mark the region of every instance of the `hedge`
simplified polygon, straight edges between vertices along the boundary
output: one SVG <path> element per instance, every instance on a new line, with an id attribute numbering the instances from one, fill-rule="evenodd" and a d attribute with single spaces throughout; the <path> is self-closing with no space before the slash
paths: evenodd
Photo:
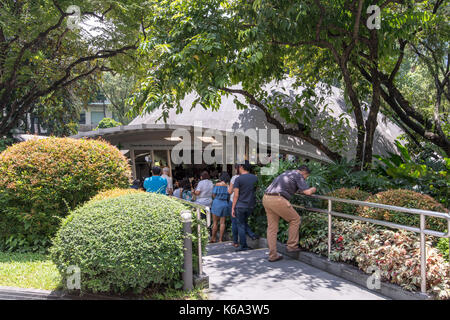
<path id="1" fill-rule="evenodd" d="M 81 269 L 81 292 L 123 293 L 131 291 L 135 293 L 140 293 L 151 284 L 161 284 L 176 287 L 181 287 L 181 273 L 183 269 L 183 231 L 180 213 L 187 208 L 184 204 L 164 195 L 140 192 L 130 194 L 102 200 L 90 201 L 82 207 L 73 211 L 64 221 L 54 240 L 54 245 L 51 249 L 51 258 L 58 268 L 63 278 L 63 284 L 66 285 L 66 272 L 69 266 L 75 265 Z M 205 247 L 207 240 L 206 228 L 202 228 L 202 239 Z M 196 234 L 193 238 L 194 250 L 196 250 Z M 196 230 L 195 223 L 192 230 Z"/>
<path id="2" fill-rule="evenodd" d="M 128 162 L 118 149 L 104 141 L 92 140 L 79 140 L 68 138 L 57 138 L 52 137 L 45 139 L 34 139 L 13 145 L 0 154 L 0 249 L 12 249 L 44 247 L 50 243 L 49 239 L 56 231 L 61 218 L 65 217 L 70 210 L 85 202 L 102 190 L 120 187 L 128 187 L 130 182 L 130 171 Z"/>
<path id="3" fill-rule="evenodd" d="M 115 198 L 120 196 L 125 195 L 140 193 L 145 193 L 145 191 L 129 188 L 114 188 L 116 189 L 112 189 L 99 192 L 98 194 L 93 197 L 90 201 L 97 201 L 107 199 Z"/>
<path id="4" fill-rule="evenodd" d="M 445 207 L 428 195 L 421 194 L 410 190 L 398 189 L 394 189 L 375 194 L 367 199 L 368 202 L 379 203 L 403 207 L 434 211 L 445 213 L 449 211 Z M 359 207 L 358 212 L 361 216 L 375 219 L 388 221 L 411 226 L 420 227 L 420 216 L 418 215 L 370 207 Z M 433 230 L 444 232 L 447 228 L 447 223 L 444 219 L 432 217 L 426 217 L 426 227 Z"/>
<path id="5" fill-rule="evenodd" d="M 96 126 L 96 130 L 101 129 L 111 128 L 120 126 L 123 124 L 111 118 L 103 118 L 99 123 L 97 127 Z"/>
<path id="6" fill-rule="evenodd" d="M 340 188 L 329 193 L 327 196 L 344 199 L 356 200 L 361 201 L 365 201 L 371 194 L 357 188 Z M 332 202 L 333 210 L 339 212 L 354 215 L 358 215 L 357 210 L 359 206 L 341 202 Z"/>

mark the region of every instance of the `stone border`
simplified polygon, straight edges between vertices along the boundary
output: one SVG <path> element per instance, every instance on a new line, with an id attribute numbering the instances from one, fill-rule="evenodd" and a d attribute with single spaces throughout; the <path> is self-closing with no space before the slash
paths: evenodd
<path id="1" fill-rule="evenodd" d="M 278 252 L 291 258 L 305 263 L 354 283 L 362 287 L 367 288 L 367 280 L 370 276 L 356 267 L 345 263 L 330 261 L 327 258 L 311 252 L 303 251 L 295 253 L 291 253 L 287 252 L 286 245 L 279 242 L 277 242 L 277 248 Z M 406 291 L 399 286 L 391 283 L 383 282 L 382 280 L 380 290 L 371 290 L 377 293 L 395 300 L 426 300 L 433 299 L 429 296 L 421 293 Z M 247 242 L 250 247 L 254 249 L 267 248 L 267 238 L 260 238 L 257 240 L 252 240 L 247 237 Z"/>
<path id="2" fill-rule="evenodd" d="M 56 290 L 54 291 L 37 289 L 25 288 L 14 287 L 0 286 L 0 300 L 124 300 L 121 297 L 98 295 L 91 294 L 75 295 L 62 290 Z"/>

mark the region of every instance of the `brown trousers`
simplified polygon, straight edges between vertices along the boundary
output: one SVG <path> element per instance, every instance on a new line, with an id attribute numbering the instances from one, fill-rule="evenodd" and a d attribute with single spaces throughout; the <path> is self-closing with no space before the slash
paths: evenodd
<path id="1" fill-rule="evenodd" d="M 293 249 L 298 247 L 299 239 L 300 216 L 292 206 L 289 201 L 281 196 L 268 195 L 264 195 L 262 201 L 264 207 L 266 211 L 268 224 L 267 231 L 267 239 L 269 250 L 269 259 L 272 260 L 278 257 L 277 248 L 277 236 L 280 217 L 289 223 L 287 247 Z"/>

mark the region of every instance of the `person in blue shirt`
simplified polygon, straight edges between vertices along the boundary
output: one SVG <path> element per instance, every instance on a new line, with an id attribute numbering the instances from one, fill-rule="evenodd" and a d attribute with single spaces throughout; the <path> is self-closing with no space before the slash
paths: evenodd
<path id="1" fill-rule="evenodd" d="M 225 230 L 226 217 L 229 216 L 228 204 L 229 200 L 228 188 L 228 184 L 230 181 L 230 175 L 226 172 L 222 172 L 219 178 L 219 182 L 213 187 L 212 194 L 213 200 L 211 208 L 211 212 L 213 217 L 212 237 L 210 241 L 212 243 L 216 242 L 216 235 L 217 235 L 219 220 L 220 222 L 220 229 L 219 242 L 222 242 Z"/>
<path id="2" fill-rule="evenodd" d="M 146 178 L 143 185 L 147 192 L 150 192 L 162 194 L 166 195 L 166 191 L 167 185 L 168 183 L 166 179 L 160 176 L 161 174 L 161 169 L 158 167 L 153 167 L 152 170 L 152 174 L 154 174 L 150 177 Z"/>

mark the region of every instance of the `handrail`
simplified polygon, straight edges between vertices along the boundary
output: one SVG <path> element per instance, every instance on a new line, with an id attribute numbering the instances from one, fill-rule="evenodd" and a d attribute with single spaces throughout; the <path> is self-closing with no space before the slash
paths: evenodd
<path id="1" fill-rule="evenodd" d="M 293 208 L 298 208 L 309 211 L 327 214 L 328 216 L 328 259 L 330 261 L 332 236 L 332 216 L 334 216 L 371 223 L 388 227 L 405 230 L 413 232 L 420 233 L 421 277 L 421 292 L 426 294 L 426 250 L 425 235 L 428 235 L 445 238 L 449 238 L 449 247 L 450 245 L 450 214 L 446 213 L 417 209 L 374 203 L 365 201 L 351 200 L 319 195 L 306 195 L 298 193 L 295 195 L 300 195 L 323 200 L 327 200 L 328 204 L 327 210 L 323 209 L 292 204 Z M 338 212 L 332 210 L 332 201 L 378 208 L 407 213 L 420 215 L 420 228 L 403 225 L 381 220 L 374 219 L 351 215 Z M 425 216 L 428 216 L 440 218 L 447 220 L 448 228 L 447 233 L 430 230 L 425 228 Z"/>
<path id="2" fill-rule="evenodd" d="M 450 215 L 448 213 L 444 213 L 426 210 L 402 207 L 389 205 L 370 202 L 364 201 L 345 199 L 326 196 L 318 195 L 312 195 L 308 197 L 310 197 L 325 200 L 331 200 L 333 201 L 359 205 L 372 207 L 384 209 L 396 211 L 408 213 L 418 214 L 422 214 L 435 217 L 447 219 Z M 297 195 L 302 195 L 301 193 Z"/>
<path id="3" fill-rule="evenodd" d="M 210 213 L 210 208 L 206 206 L 205 206 L 195 203 L 173 196 L 168 196 L 171 198 L 175 199 L 180 202 L 188 205 L 195 208 L 196 210 L 197 215 L 196 217 L 198 222 L 197 226 L 198 238 L 198 253 L 199 273 L 200 277 L 203 273 L 202 249 L 202 245 L 201 240 L 202 242 L 201 231 L 201 215 L 200 210 L 205 210 L 207 219 L 206 227 L 209 227 L 211 218 Z"/>

